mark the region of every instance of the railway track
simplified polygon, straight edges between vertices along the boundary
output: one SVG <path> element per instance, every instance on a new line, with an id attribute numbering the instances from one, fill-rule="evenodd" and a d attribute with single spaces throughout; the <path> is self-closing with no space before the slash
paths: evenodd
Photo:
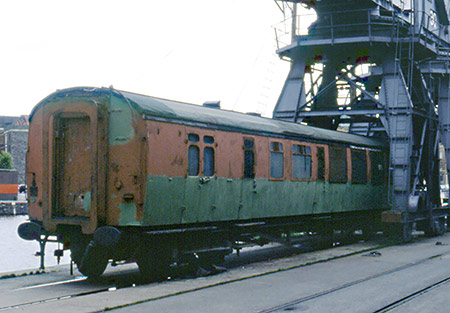
<path id="1" fill-rule="evenodd" d="M 428 239 L 428 251 L 421 257 L 414 256 L 414 252 L 426 248 L 419 245 L 391 247 L 380 249 L 380 253 L 363 253 L 342 259 L 338 259 L 308 267 L 287 269 L 284 273 L 280 272 L 269 275 L 250 277 L 244 281 L 230 283 L 229 286 L 214 286 L 215 290 L 203 290 L 187 295 L 173 295 L 169 298 L 159 299 L 117 310 L 117 312 L 138 312 L 142 310 L 173 312 L 177 305 L 183 308 L 182 312 L 207 312 L 212 308 L 223 308 L 225 299 L 211 301 L 207 299 L 220 299 L 218 295 L 228 295 L 232 289 L 234 295 L 243 299 L 234 298 L 234 303 L 227 303 L 227 312 L 360 312 L 411 312 L 411 307 L 402 311 L 403 305 L 409 305 L 413 300 L 426 302 L 427 294 L 440 288 L 448 288 L 450 279 L 450 246 L 442 245 L 435 245 L 435 241 Z M 338 271 L 347 268 L 347 273 L 334 280 L 328 276 L 333 270 L 325 272 L 328 266 Z M 360 258 L 372 259 L 368 263 L 373 269 L 355 266 L 355 262 L 364 263 Z M 397 249 L 402 251 L 403 259 L 397 260 L 398 266 L 392 266 L 394 261 L 398 256 L 394 253 Z M 206 310 L 191 305 L 202 298 Z M 312 280 L 300 284 L 294 277 Z M 442 306 L 436 312 L 445 311 L 448 306 Z M 267 290 L 259 289 L 260 285 L 265 285 Z M 430 253 L 438 247 L 436 254 Z M 303 295 L 292 299 L 297 294 Z M 346 275 L 351 276 L 345 281 Z M 318 275 L 314 275 L 315 268 Z M 214 301 L 219 301 L 215 306 Z"/>
<path id="2" fill-rule="evenodd" d="M 144 290 L 149 288 L 155 291 L 153 299 L 173 296 L 173 293 L 161 292 L 159 286 L 171 286 L 172 291 L 178 294 L 206 288 L 213 288 L 214 286 L 251 278 L 277 271 L 284 268 L 299 266 L 307 262 L 322 262 L 330 258 L 339 258 L 351 254 L 358 253 L 379 247 L 379 243 L 370 242 L 338 247 L 332 249 L 299 254 L 302 250 L 274 245 L 263 248 L 244 249 L 237 258 L 236 254 L 227 257 L 226 266 L 229 271 L 224 274 L 193 279 L 183 275 L 165 282 L 148 284 L 141 282 L 137 267 L 132 265 L 109 269 L 107 273 L 96 281 L 90 281 L 84 276 L 70 276 L 68 267 L 58 271 L 51 271 L 47 274 L 23 276 L 14 278 L 0 279 L 0 312 L 17 310 L 39 312 L 35 309 L 56 305 L 64 305 L 68 302 L 76 302 L 80 299 L 101 295 L 106 298 L 113 297 L 113 293 L 134 289 Z M 143 298 L 137 298 L 132 301 L 127 300 L 116 302 L 120 305 L 149 300 L 148 294 Z M 110 301 L 105 301 L 105 307 L 114 304 Z"/>
<path id="3" fill-rule="evenodd" d="M 429 257 L 383 272 L 358 280 L 347 283 L 340 286 L 311 295 L 307 297 L 300 298 L 295 300 L 275 307 L 260 311 L 257 313 L 271 313 L 278 312 L 295 311 L 299 304 L 305 303 L 311 300 L 320 298 L 339 291 L 385 276 L 393 274 L 419 265 L 429 261 L 435 258 L 450 255 L 450 250 L 445 253 Z M 373 312 L 374 313 L 379 313 L 388 312 L 415 298 L 425 295 L 428 292 L 433 289 L 441 286 L 450 282 L 450 276 L 449 276 L 401 298 Z"/>
<path id="4" fill-rule="evenodd" d="M 411 301 L 419 298 L 426 295 L 428 293 L 435 289 L 447 284 L 450 283 L 450 277 L 448 277 L 444 279 L 424 288 L 413 293 L 394 302 L 374 312 L 375 313 L 380 313 L 389 312 L 395 310 L 399 308 L 403 305 Z"/>
<path id="5" fill-rule="evenodd" d="M 352 294 L 353 290 L 361 290 L 380 281 L 403 275 L 408 272 L 420 272 L 422 268 L 428 269 L 437 260 L 450 260 L 450 247 L 445 244 L 437 246 L 431 238 L 411 244 L 384 248 L 376 243 L 362 243 L 287 257 L 292 251 L 280 251 L 281 258 L 271 259 L 277 247 L 241 253 L 241 258 L 231 257 L 227 263 L 229 271 L 219 275 L 191 279 L 179 278 L 161 283 L 139 284 L 137 267 L 118 272 L 110 271 L 97 282 L 87 281 L 85 277 L 68 276 L 65 271 L 47 275 L 22 277 L 0 281 L 0 312 L 46 312 L 63 307 L 65 312 L 101 312 L 107 309 L 116 312 L 168 311 L 173 312 L 209 312 L 216 311 L 209 299 L 215 299 L 217 305 L 227 298 L 216 295 L 235 294 L 235 304 L 225 304 L 228 312 L 315 312 L 314 308 L 323 308 L 324 303 L 341 298 L 343 293 Z M 440 273 L 402 293 L 398 297 L 374 303 L 369 310 L 355 310 L 354 312 L 388 312 L 398 310 L 404 305 L 427 295 L 432 291 L 448 285 L 449 280 L 448 271 L 445 277 Z M 342 276 L 323 285 L 319 281 L 328 275 L 319 272 L 337 265 L 340 270 L 353 267 L 354 262 L 371 264 L 374 269 L 368 268 L 362 273 L 354 273 L 354 277 Z M 297 297 L 291 292 L 286 292 L 284 296 L 278 296 L 275 290 L 283 290 L 278 283 L 284 281 L 287 285 L 291 284 L 291 291 L 298 288 Z M 306 290 L 299 288 L 299 280 L 287 281 L 296 275 L 315 283 Z M 397 260 L 389 253 L 402 249 L 405 260 Z M 247 253 L 256 257 L 262 262 L 250 263 L 246 261 Z M 269 284 L 269 291 L 257 288 Z M 425 254 L 421 256 L 415 256 L 417 249 Z M 314 280 L 314 273 L 317 269 L 320 277 Z M 257 294 L 261 294 L 262 299 L 257 300 Z M 446 235 L 447 240 L 450 244 L 450 235 Z M 195 303 L 190 310 L 190 302 Z M 334 312 L 326 309 L 321 312 Z M 380 263 L 387 262 L 388 266 Z M 254 293 L 247 293 L 253 289 Z M 344 312 L 353 312 L 351 309 Z"/>

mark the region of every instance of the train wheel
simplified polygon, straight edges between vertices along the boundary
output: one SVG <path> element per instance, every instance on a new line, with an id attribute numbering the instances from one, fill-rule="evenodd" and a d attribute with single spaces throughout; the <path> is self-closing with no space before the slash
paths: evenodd
<path id="1" fill-rule="evenodd" d="M 89 244 L 89 240 L 84 236 L 80 233 L 75 232 L 71 234 L 70 239 L 70 246 L 71 258 L 75 263 L 78 267 L 80 265 L 88 244 Z"/>
<path id="2" fill-rule="evenodd" d="M 91 278 L 96 278 L 102 275 L 106 268 L 108 263 L 108 258 L 103 247 L 96 245 L 94 241 L 92 241 L 88 244 L 80 263 L 78 265 L 78 269 L 82 274 Z"/>
<path id="3" fill-rule="evenodd" d="M 319 231 L 320 238 L 321 240 L 315 245 L 318 245 L 317 249 L 321 249 L 331 247 L 335 241 L 335 237 L 334 228 L 330 223 L 329 223 L 321 225 Z"/>
<path id="4" fill-rule="evenodd" d="M 412 231 L 413 233 L 413 223 L 409 222 L 405 222 L 407 223 L 396 224 L 386 225 L 387 229 L 387 233 L 388 235 L 392 240 L 406 242 L 404 243 L 411 242 L 413 238 Z"/>
<path id="5" fill-rule="evenodd" d="M 365 224 L 361 227 L 362 235 L 363 240 L 367 241 L 372 239 L 375 237 L 376 233 L 376 226 L 370 223 L 366 224 Z"/>
<path id="6" fill-rule="evenodd" d="M 223 266 L 225 262 L 225 253 L 219 252 L 214 252 L 210 253 L 204 253 L 199 256 L 198 259 L 196 257 L 193 263 L 196 265 L 199 276 L 205 276 L 215 274 L 222 272 L 226 270 Z"/>
<path id="7" fill-rule="evenodd" d="M 170 259 L 169 254 L 160 250 L 160 249 L 148 247 L 149 246 L 142 245 L 139 249 L 137 253 L 137 262 L 141 276 L 145 281 L 161 281 L 166 280 L 169 274 L 170 264 Z"/>
<path id="8" fill-rule="evenodd" d="M 445 217 L 441 217 L 441 218 L 436 219 L 435 224 L 436 224 L 435 228 L 436 232 L 436 235 L 441 236 L 445 234 L 447 226 L 446 225 L 446 221 Z"/>
<path id="9" fill-rule="evenodd" d="M 403 242 L 408 243 L 406 242 L 411 242 L 413 238 L 413 223 L 407 222 L 408 223 L 403 223 L 401 227 L 401 238 Z"/>
<path id="10" fill-rule="evenodd" d="M 433 220 L 426 225 L 425 230 L 425 234 L 430 237 L 444 235 L 446 231 L 446 221 L 445 217 L 441 217 L 439 218 L 433 218 Z"/>

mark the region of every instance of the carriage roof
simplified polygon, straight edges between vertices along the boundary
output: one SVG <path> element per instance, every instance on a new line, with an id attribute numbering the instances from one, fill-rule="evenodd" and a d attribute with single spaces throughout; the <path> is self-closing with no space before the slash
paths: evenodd
<path id="1" fill-rule="evenodd" d="M 364 146 L 381 148 L 386 145 L 380 140 L 338 131 L 334 131 L 295 123 L 256 116 L 238 112 L 208 107 L 154 97 L 108 88 L 77 87 L 57 91 L 41 101 L 35 108 L 30 116 L 30 121 L 37 108 L 47 103 L 63 98 L 67 101 L 71 97 L 88 97 L 113 96 L 121 98 L 146 119 L 158 120 L 208 128 L 256 134 L 263 134 L 271 136 L 305 139 L 319 141 L 343 143 L 358 146 Z"/>

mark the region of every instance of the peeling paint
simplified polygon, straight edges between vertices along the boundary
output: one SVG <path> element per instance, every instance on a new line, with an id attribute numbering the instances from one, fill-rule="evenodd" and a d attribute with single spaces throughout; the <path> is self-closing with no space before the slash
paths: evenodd
<path id="1" fill-rule="evenodd" d="M 137 220 L 136 215 L 136 211 L 137 209 L 135 203 L 130 202 L 128 203 L 123 203 L 119 205 L 120 214 L 119 221 L 119 225 L 122 226 L 139 226 L 142 224 L 138 221 Z"/>
<path id="2" fill-rule="evenodd" d="M 87 192 L 84 194 L 83 203 L 83 208 L 86 212 L 90 211 L 91 207 L 91 192 Z"/>
<path id="3" fill-rule="evenodd" d="M 202 177 L 177 177 L 157 176 L 149 175 L 147 183 L 145 206 L 142 225 L 165 225 L 174 224 L 261 218 L 346 212 L 357 210 L 366 210 L 369 202 L 371 206 L 370 209 L 380 209 L 387 206 L 386 187 L 367 184 L 331 184 L 327 182 L 313 181 L 271 181 L 267 179 L 236 179 L 218 178 L 210 179 L 208 183 L 201 183 Z"/>
<path id="4" fill-rule="evenodd" d="M 114 146 L 115 145 L 122 145 L 126 144 L 133 139 L 135 135 L 133 126 L 131 109 L 129 104 L 122 100 L 118 98 L 113 96 L 110 103 L 109 108 L 109 144 Z"/>

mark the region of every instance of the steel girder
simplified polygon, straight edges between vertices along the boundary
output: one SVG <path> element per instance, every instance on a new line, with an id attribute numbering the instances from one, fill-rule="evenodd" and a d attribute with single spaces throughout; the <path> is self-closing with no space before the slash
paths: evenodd
<path id="1" fill-rule="evenodd" d="M 358 134 L 383 138 L 389 141 L 390 153 L 389 161 L 390 177 L 390 196 L 391 212 L 400 214 L 402 223 L 424 220 L 428 227 L 434 223 L 434 210 L 440 206 L 439 189 L 439 131 L 446 150 L 446 157 L 450 160 L 450 126 L 448 54 L 438 53 L 449 44 L 436 36 L 423 36 L 421 29 L 417 35 L 417 30 L 402 19 L 380 18 L 375 24 L 371 9 L 369 16 L 356 23 L 352 20 L 342 20 L 340 25 L 332 25 L 341 15 L 328 12 L 322 16 L 318 11 L 318 20 L 312 25 L 308 36 L 298 36 L 290 45 L 279 50 L 280 56 L 291 58 L 291 69 L 273 113 L 274 118 L 304 123 L 330 129 L 341 129 Z M 308 78 L 310 70 L 320 63 L 322 72 L 315 84 Z M 345 104 L 336 100 L 343 83 L 349 91 Z M 354 68 L 364 63 L 369 67 L 369 73 L 357 75 Z M 343 32 L 345 22 L 346 30 L 353 28 L 353 32 Z M 428 45 L 429 39 L 434 44 Z M 374 29 L 378 30 L 375 37 Z"/>

